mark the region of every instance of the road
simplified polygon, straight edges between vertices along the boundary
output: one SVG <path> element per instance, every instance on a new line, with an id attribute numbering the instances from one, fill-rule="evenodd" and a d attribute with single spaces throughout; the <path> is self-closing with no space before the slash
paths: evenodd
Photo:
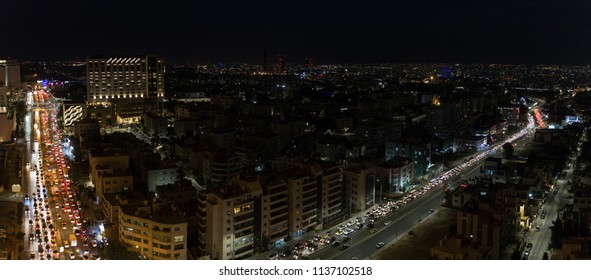
<path id="1" fill-rule="evenodd" d="M 31 163 L 30 179 L 25 193 L 30 195 L 29 199 L 24 202 L 31 212 L 25 213 L 25 230 L 27 241 L 32 233 L 36 236 L 26 243 L 22 258 L 29 259 L 31 254 L 36 259 L 70 259 L 68 252 L 72 252 L 74 259 L 81 259 L 86 249 L 88 257 L 91 253 L 100 254 L 101 250 L 92 247 L 83 239 L 84 233 L 87 229 L 83 225 L 84 214 L 81 209 L 80 201 L 75 184 L 71 184 L 69 178 L 69 168 L 64 156 L 61 133 L 57 125 L 57 103 L 50 101 L 54 98 L 42 90 L 38 90 L 31 94 L 34 96 L 33 117 L 30 111 L 26 120 L 26 138 L 33 146 L 31 151 L 27 152 L 27 157 Z M 71 246 L 70 236 L 75 236 L 77 247 Z M 89 236 L 93 231 L 98 233 L 98 229 L 89 228 Z M 43 255 L 39 252 L 43 250 Z"/>
<path id="2" fill-rule="evenodd" d="M 574 163 L 573 166 L 567 169 L 567 175 L 565 178 L 556 180 L 556 186 L 558 190 L 556 194 L 551 194 L 541 208 L 540 211 L 534 221 L 533 229 L 525 238 L 525 243 L 532 243 L 533 246 L 529 254 L 528 259 L 539 260 L 543 259 L 544 253 L 548 253 L 548 257 L 551 258 L 551 252 L 548 248 L 551 241 L 551 235 L 552 235 L 550 227 L 552 227 L 554 222 L 558 217 L 558 211 L 562 203 L 568 200 L 570 195 L 568 192 L 568 187 L 567 182 L 573 180 Z M 546 210 L 545 218 L 542 218 L 541 212 Z M 535 230 L 536 226 L 540 226 L 540 231 Z"/>
<path id="3" fill-rule="evenodd" d="M 444 194 L 442 186 L 446 182 L 453 186 L 462 178 L 470 178 L 479 174 L 479 171 L 485 159 L 500 152 L 503 143 L 499 143 L 486 151 L 479 154 L 467 162 L 461 164 L 444 173 L 442 180 L 435 184 L 439 186 L 429 190 L 425 195 L 421 196 L 395 211 L 390 213 L 376 222 L 376 226 L 377 232 L 372 234 L 369 229 L 365 228 L 351 235 L 351 246 L 343 250 L 330 246 L 324 246 L 310 255 L 310 259 L 365 259 L 369 258 L 381 249 L 375 248 L 379 241 L 386 243 L 385 248 L 392 244 L 402 235 L 410 231 L 419 222 L 428 217 L 428 213 L 438 208 L 441 204 Z M 530 117 L 528 126 L 510 137 L 505 141 L 512 143 L 517 146 L 521 146 L 528 141 L 535 130 L 533 123 L 533 117 Z M 385 225 L 384 221 L 391 221 L 389 225 Z"/>

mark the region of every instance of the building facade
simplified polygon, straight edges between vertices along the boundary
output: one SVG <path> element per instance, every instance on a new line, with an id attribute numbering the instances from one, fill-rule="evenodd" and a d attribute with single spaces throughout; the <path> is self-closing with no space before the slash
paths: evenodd
<path id="1" fill-rule="evenodd" d="M 87 101 L 93 104 L 108 102 L 114 104 L 117 116 L 117 123 L 133 122 L 138 121 L 143 112 L 149 110 L 155 110 L 159 107 L 158 102 L 164 97 L 164 64 L 161 58 L 153 56 L 140 55 L 142 56 L 97 56 L 89 57 L 86 62 L 87 94 Z"/>

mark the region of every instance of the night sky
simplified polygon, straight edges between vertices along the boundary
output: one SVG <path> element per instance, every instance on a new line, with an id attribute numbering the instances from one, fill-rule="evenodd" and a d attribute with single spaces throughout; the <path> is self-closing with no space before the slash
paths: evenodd
<path id="1" fill-rule="evenodd" d="M 329 1 L 287 0 L 171 1 L 103 0 L 99 1 L 63 0 L 6 0 L 0 7 L 1 26 L 0 57 L 11 57 L 21 60 L 42 60 L 83 59 L 92 54 L 157 54 L 171 62 L 214 63 L 249 63 L 262 64 L 263 49 L 268 49 L 270 61 L 274 63 L 276 53 L 285 54 L 287 63 L 302 64 L 307 57 L 315 58 L 316 63 L 441 63 L 591 64 L 591 0 L 509 0 L 497 1 L 453 0 Z"/>

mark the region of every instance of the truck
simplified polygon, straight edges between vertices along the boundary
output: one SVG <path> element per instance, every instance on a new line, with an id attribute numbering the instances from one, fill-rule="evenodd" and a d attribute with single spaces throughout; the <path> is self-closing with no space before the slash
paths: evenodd
<path id="1" fill-rule="evenodd" d="M 77 239 L 75 234 L 70 234 L 69 236 L 70 246 L 72 247 L 76 247 L 77 245 Z"/>

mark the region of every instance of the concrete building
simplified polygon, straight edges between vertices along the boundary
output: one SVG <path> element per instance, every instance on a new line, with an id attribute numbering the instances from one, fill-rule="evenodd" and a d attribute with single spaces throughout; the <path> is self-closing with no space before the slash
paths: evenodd
<path id="1" fill-rule="evenodd" d="M 319 139 L 316 143 L 316 153 L 317 159 L 324 161 L 336 162 L 340 162 L 345 159 L 346 151 L 346 142 L 349 142 L 344 137 L 333 135 L 326 135 Z"/>
<path id="2" fill-rule="evenodd" d="M 357 141 L 364 143 L 373 148 L 384 144 L 388 130 L 388 126 L 383 123 L 374 121 L 368 121 L 364 122 L 357 122 L 355 125 L 354 134 Z"/>
<path id="3" fill-rule="evenodd" d="M 471 151 L 473 152 L 485 150 L 487 146 L 487 138 L 484 136 L 480 136 L 465 135 L 458 137 L 454 138 L 454 149 L 457 151 Z"/>
<path id="4" fill-rule="evenodd" d="M 144 112 L 142 116 L 143 126 L 147 131 L 147 135 L 158 137 L 166 137 L 167 133 L 167 130 L 169 126 L 169 122 L 168 118 L 157 115 L 151 112 Z"/>
<path id="5" fill-rule="evenodd" d="M 93 176 L 94 182 L 94 186 L 99 196 L 107 194 L 113 194 L 132 191 L 134 184 L 133 176 L 130 171 L 131 170 L 116 169 L 106 166 L 96 165 L 95 168 L 97 177 L 95 179 Z"/>
<path id="6" fill-rule="evenodd" d="M 285 171 L 289 188 L 289 233 L 292 238 L 296 238 L 301 236 L 316 229 L 319 224 L 319 214 L 318 199 L 320 196 L 320 190 L 317 185 L 317 181 L 309 169 L 300 167 L 286 170 Z"/>
<path id="7" fill-rule="evenodd" d="M 430 112 L 426 113 L 426 118 L 424 126 L 425 130 L 426 130 L 434 136 L 438 138 L 446 138 L 457 130 L 457 128 L 461 126 L 462 115 L 461 111 L 461 104 L 458 102 L 451 102 L 447 103 L 444 103 L 439 106 L 431 108 Z"/>
<path id="8" fill-rule="evenodd" d="M 414 178 L 414 163 L 411 159 L 403 157 L 395 157 L 375 167 L 376 175 L 376 194 L 379 199 L 386 193 L 404 192 L 407 190 L 407 186 L 411 183 Z"/>
<path id="9" fill-rule="evenodd" d="M 13 132 L 15 129 L 15 120 L 14 118 L 9 116 L 9 114 L 5 112 L 6 113 L 0 113 L 0 144 L 9 142 L 13 141 L 12 136 Z"/>
<path id="10" fill-rule="evenodd" d="M 178 168 L 175 162 L 169 161 L 148 161 L 144 162 L 141 162 L 141 177 L 145 178 L 149 193 L 150 192 L 156 192 L 156 187 L 159 186 L 173 184 L 178 180 Z"/>
<path id="11" fill-rule="evenodd" d="M 166 204 L 166 205 L 155 202 L 149 202 L 145 199 L 139 203 L 130 203 L 120 195 L 116 195 L 111 206 L 119 208 L 118 212 L 119 239 L 130 251 L 138 254 L 142 259 L 151 260 L 187 260 L 187 242 L 188 238 L 187 223 L 175 206 Z"/>
<path id="12" fill-rule="evenodd" d="M 414 166 L 414 177 L 420 177 L 425 175 L 431 165 L 431 142 L 425 141 L 415 138 L 405 138 L 397 141 L 386 141 L 385 148 L 385 159 L 388 160 L 398 156 L 412 159 Z"/>
<path id="13" fill-rule="evenodd" d="M 280 247 L 285 243 L 289 234 L 288 225 L 289 199 L 288 185 L 284 176 L 279 173 L 274 172 L 265 174 L 258 179 L 258 183 L 253 184 L 259 184 L 262 192 L 261 197 L 261 224 L 260 237 L 263 245 L 269 248 Z"/>
<path id="14" fill-rule="evenodd" d="M 89 164 L 91 180 L 95 186 L 99 184 L 99 173 L 103 172 L 105 175 L 112 174 L 123 174 L 124 172 L 129 173 L 129 156 L 120 153 L 112 149 L 100 149 L 94 148 L 89 150 Z M 131 183 L 133 187 L 133 179 Z M 98 191 L 97 194 L 101 194 Z"/>
<path id="15" fill-rule="evenodd" d="M 208 256 L 212 259 L 222 260 L 233 259 L 244 259 L 253 255 L 255 247 L 255 229 L 260 222 L 259 217 L 260 212 L 255 211 L 256 200 L 261 198 L 261 188 L 249 189 L 244 185 L 240 185 L 235 182 L 230 182 L 226 181 L 217 186 L 215 189 L 204 191 L 198 193 L 198 230 L 197 237 L 199 244 L 199 251 L 201 256 Z"/>
<path id="16" fill-rule="evenodd" d="M 302 162 L 303 158 L 302 154 L 290 151 L 291 150 L 287 150 L 282 152 L 278 153 L 274 159 L 269 160 L 270 169 L 274 171 L 281 171 L 286 169 L 290 169 L 298 166 Z"/>
<path id="17" fill-rule="evenodd" d="M 266 160 L 263 156 L 263 149 L 264 149 L 262 145 L 258 143 L 248 142 L 240 142 L 236 147 L 235 154 L 240 157 L 240 165 L 242 170 L 254 170 L 261 167 Z"/>
<path id="18" fill-rule="evenodd" d="M 229 180 L 237 176 L 240 170 L 240 157 L 234 154 L 229 153 L 224 151 L 206 151 L 202 156 L 202 168 L 203 172 L 202 174 L 204 182 L 207 184 L 220 182 L 224 180 Z"/>
<path id="19" fill-rule="evenodd" d="M 237 130 L 230 128 L 216 128 L 218 129 L 213 129 L 205 133 L 205 136 L 209 144 L 220 149 L 232 152 L 235 151 L 238 138 L 237 136 L 238 134 Z"/>
<path id="20" fill-rule="evenodd" d="M 431 250 L 432 258 L 441 259 L 500 259 L 501 249 L 505 247 L 509 238 L 509 232 L 511 220 L 504 209 L 501 205 L 492 206 L 488 199 L 482 197 L 467 204 L 464 208 L 457 212 L 456 233 L 451 239 L 447 238 L 442 239 L 438 245 L 434 246 Z"/>
<path id="21" fill-rule="evenodd" d="M 517 105 L 509 105 L 507 106 L 499 106 L 498 109 L 499 114 L 500 118 L 504 120 L 510 125 L 518 125 L 520 122 L 519 106 Z"/>
<path id="22" fill-rule="evenodd" d="M 344 173 L 344 179 L 346 196 L 351 212 L 357 212 L 365 210 L 374 205 L 375 201 L 375 191 L 376 181 L 375 168 L 372 164 L 366 163 L 361 163 L 345 168 Z"/>
<path id="23" fill-rule="evenodd" d="M 345 194 L 343 190 L 343 173 L 341 167 L 334 163 L 324 162 L 303 165 L 304 168 L 309 168 L 314 178 L 316 178 L 316 185 L 321 186 L 320 195 L 318 202 L 319 223 L 321 223 L 322 228 L 327 228 L 333 226 L 347 218 L 348 213 L 342 209 L 346 207 L 345 198 Z"/>

